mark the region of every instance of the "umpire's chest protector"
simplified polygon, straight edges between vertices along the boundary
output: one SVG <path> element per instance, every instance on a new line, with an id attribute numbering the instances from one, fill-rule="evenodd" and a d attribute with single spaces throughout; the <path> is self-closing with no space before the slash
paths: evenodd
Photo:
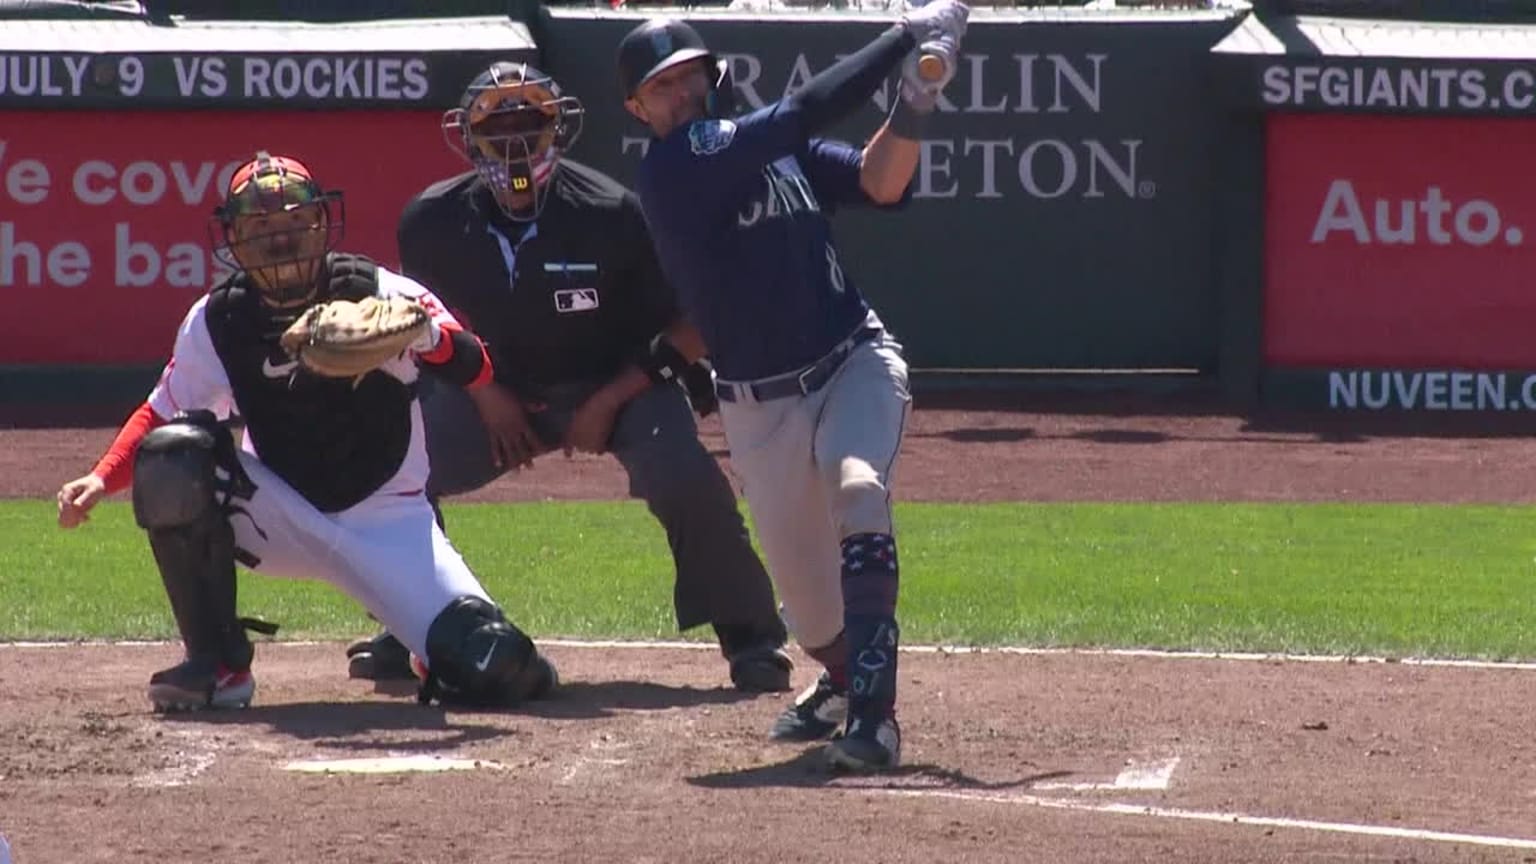
<path id="1" fill-rule="evenodd" d="M 206 318 L 213 343 L 230 382 L 234 400 L 262 462 L 322 512 L 338 512 L 361 502 L 394 476 L 403 462 L 411 440 L 414 387 L 384 372 L 373 372 L 356 381 L 323 378 L 306 372 L 280 347 L 279 336 L 304 309 L 274 310 L 264 306 L 247 278 L 237 273 L 210 291 Z M 366 258 L 338 254 L 331 257 L 330 299 L 358 300 L 377 292 L 377 272 Z"/>

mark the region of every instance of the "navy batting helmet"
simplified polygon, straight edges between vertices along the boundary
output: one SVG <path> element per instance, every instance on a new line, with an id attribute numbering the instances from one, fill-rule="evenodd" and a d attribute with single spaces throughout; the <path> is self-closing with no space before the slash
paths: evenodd
<path id="1" fill-rule="evenodd" d="M 620 83 L 626 98 L 631 97 L 640 86 L 664 70 L 686 62 L 703 58 L 710 68 L 712 86 L 706 107 L 710 115 L 719 116 L 731 113 L 733 109 L 734 86 L 730 76 L 728 62 L 711 52 L 698 32 L 686 22 L 670 18 L 652 18 L 632 29 L 620 43 L 617 63 L 620 74 Z"/>

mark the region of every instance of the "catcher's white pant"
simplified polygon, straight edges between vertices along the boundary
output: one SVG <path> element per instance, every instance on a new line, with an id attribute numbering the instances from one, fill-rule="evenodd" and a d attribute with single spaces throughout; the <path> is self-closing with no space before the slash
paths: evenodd
<path id="1" fill-rule="evenodd" d="M 332 514 L 321 513 L 253 455 L 242 451 L 238 457 L 257 489 L 250 500 L 235 498 L 230 503 L 240 509 L 230 517 L 237 546 L 260 559 L 254 569 L 263 575 L 326 581 L 361 604 L 418 657 L 426 660 L 426 635 L 431 622 L 456 597 L 468 595 L 491 599 L 437 524 L 423 492 L 381 492 L 346 510 Z"/>
<path id="2" fill-rule="evenodd" d="M 829 645 L 843 629 L 841 539 L 855 533 L 893 533 L 891 486 L 911 405 L 907 367 L 900 344 L 887 333 L 856 347 L 829 382 L 814 394 L 763 401 L 721 401 L 720 410 L 733 471 L 738 476 L 791 633 L 807 649 Z"/>

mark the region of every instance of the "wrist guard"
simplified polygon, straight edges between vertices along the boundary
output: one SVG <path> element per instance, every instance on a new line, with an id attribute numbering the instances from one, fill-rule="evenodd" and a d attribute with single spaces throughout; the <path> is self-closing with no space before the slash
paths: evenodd
<path id="1" fill-rule="evenodd" d="M 685 357 L 677 350 L 663 334 L 659 334 L 651 339 L 637 360 L 637 364 L 647 375 L 654 385 L 661 385 L 678 380 L 689 364 Z"/>

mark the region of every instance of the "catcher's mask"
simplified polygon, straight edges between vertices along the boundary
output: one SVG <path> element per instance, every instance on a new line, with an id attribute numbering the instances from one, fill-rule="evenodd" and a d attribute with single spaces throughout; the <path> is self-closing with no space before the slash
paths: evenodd
<path id="1" fill-rule="evenodd" d="M 544 207 L 547 183 L 561 155 L 573 145 L 582 128 L 584 108 L 578 98 L 564 95 L 553 78 L 525 63 L 497 62 L 478 75 L 465 91 L 458 107 L 443 114 L 442 127 L 449 146 L 469 162 L 492 191 L 500 209 L 510 218 L 521 222 L 536 219 Z"/>
<path id="2" fill-rule="evenodd" d="M 305 166 L 296 160 L 259 151 L 254 159 L 233 172 L 224 202 L 215 209 L 211 229 L 215 254 L 228 265 L 249 274 L 267 304 L 280 308 L 304 305 L 317 294 L 326 256 L 333 250 L 344 229 L 344 206 L 340 191 L 323 191 Z"/>

